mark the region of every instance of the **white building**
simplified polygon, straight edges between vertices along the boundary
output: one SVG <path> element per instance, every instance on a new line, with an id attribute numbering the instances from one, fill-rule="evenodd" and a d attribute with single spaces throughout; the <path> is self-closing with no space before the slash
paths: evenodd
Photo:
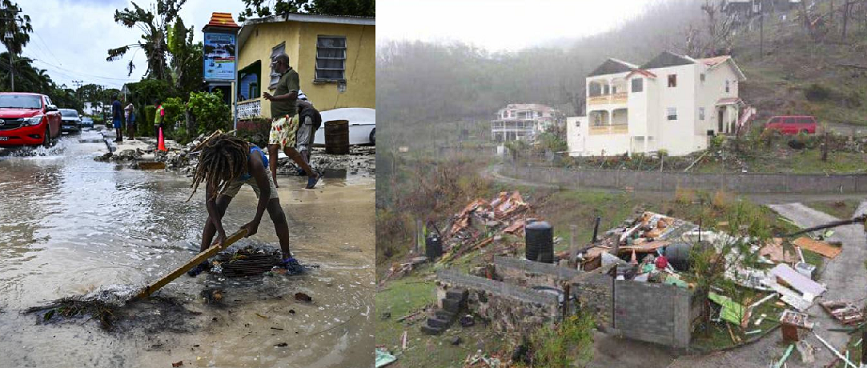
<path id="1" fill-rule="evenodd" d="M 562 124 L 564 115 L 558 110 L 545 105 L 537 104 L 508 104 L 507 106 L 499 110 L 494 120 L 491 121 L 491 125 L 492 139 L 497 142 L 520 140 L 533 141 L 537 135 L 548 130 L 553 124 Z"/>
<path id="2" fill-rule="evenodd" d="M 671 155 L 684 155 L 707 148 L 710 137 L 719 134 L 734 134 L 755 113 L 738 98 L 738 86 L 746 78 L 730 56 L 696 59 L 664 51 L 652 60 L 640 66 L 609 58 L 586 78 L 587 116 L 567 118 L 567 141 L 571 156 L 607 156 L 637 153 L 648 153 L 664 149 Z"/>

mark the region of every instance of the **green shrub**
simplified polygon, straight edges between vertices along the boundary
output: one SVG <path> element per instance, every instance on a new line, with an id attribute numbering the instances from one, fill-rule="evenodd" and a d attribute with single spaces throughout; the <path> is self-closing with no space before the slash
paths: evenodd
<path id="1" fill-rule="evenodd" d="M 218 90 L 214 93 L 204 92 L 191 92 L 188 105 L 191 112 L 196 118 L 197 130 L 197 134 L 207 134 L 219 129 L 226 131 L 231 125 L 231 112 L 229 106 L 223 102 L 222 92 Z"/>
<path id="2" fill-rule="evenodd" d="M 137 120 L 138 135 L 147 136 L 151 136 L 153 133 L 153 125 L 156 107 L 152 105 L 147 105 L 143 108 L 144 114 L 144 120 Z M 141 118 L 141 115 L 138 117 Z"/>
<path id="3" fill-rule="evenodd" d="M 832 95 L 832 91 L 826 87 L 815 83 L 813 83 L 806 88 L 804 92 L 807 100 L 814 102 L 823 101 L 830 99 Z"/>
<path id="4" fill-rule="evenodd" d="M 593 352 L 593 344 L 592 331 L 594 327 L 593 317 L 588 314 L 582 314 L 568 317 L 557 326 L 545 326 L 534 332 L 529 340 L 533 351 L 531 366 L 557 368 L 573 367 L 573 363 L 586 364 L 591 360 Z"/>

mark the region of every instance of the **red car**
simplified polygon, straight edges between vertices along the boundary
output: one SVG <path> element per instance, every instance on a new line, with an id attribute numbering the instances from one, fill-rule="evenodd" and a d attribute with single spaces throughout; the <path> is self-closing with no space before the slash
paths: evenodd
<path id="1" fill-rule="evenodd" d="M 0 94 L 0 146 L 44 145 L 49 146 L 52 140 L 61 134 L 61 115 L 47 95 L 32 93 L 5 92 Z"/>
<path id="2" fill-rule="evenodd" d="M 814 116 L 773 116 L 766 124 L 765 129 L 778 131 L 782 134 L 787 135 L 796 135 L 801 133 L 810 134 L 815 134 L 817 129 L 817 122 Z"/>

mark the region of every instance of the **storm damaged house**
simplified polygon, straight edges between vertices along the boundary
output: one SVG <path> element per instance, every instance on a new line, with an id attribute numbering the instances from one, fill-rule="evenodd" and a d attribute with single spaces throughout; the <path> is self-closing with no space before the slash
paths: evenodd
<path id="1" fill-rule="evenodd" d="M 732 57 L 726 56 L 699 59 L 664 51 L 648 62 L 638 65 L 612 58 L 605 61 L 586 77 L 586 94 L 587 116 L 567 117 L 567 140 L 570 156 L 609 156 L 638 153 L 650 153 L 664 150 L 670 155 L 684 155 L 707 148 L 711 137 L 719 134 L 736 135 L 754 115 L 755 111 L 739 98 L 739 84 L 746 79 Z"/>
<path id="2" fill-rule="evenodd" d="M 542 104 L 508 104 L 507 106 L 499 110 L 494 118 L 491 122 L 491 130 L 492 138 L 495 142 L 516 141 L 514 140 L 534 141 L 537 135 L 546 131 L 552 126 L 563 123 L 565 115 L 558 110 Z"/>

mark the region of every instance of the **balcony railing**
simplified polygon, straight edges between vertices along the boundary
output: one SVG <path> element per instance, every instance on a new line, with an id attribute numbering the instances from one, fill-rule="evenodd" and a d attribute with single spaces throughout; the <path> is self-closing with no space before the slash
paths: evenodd
<path id="1" fill-rule="evenodd" d="M 628 134 L 628 124 L 619 124 L 617 125 L 590 126 L 588 135 L 597 135 L 620 134 Z"/>
<path id="2" fill-rule="evenodd" d="M 620 103 L 626 103 L 627 101 L 627 93 L 625 92 L 620 92 L 612 95 L 612 101 L 611 103 L 619 104 Z"/>
<path id="3" fill-rule="evenodd" d="M 623 104 L 627 103 L 627 99 L 628 97 L 626 92 L 621 92 L 612 94 L 587 97 L 587 105 L 615 104 Z"/>
<path id="4" fill-rule="evenodd" d="M 238 105 L 238 119 L 249 119 L 259 117 L 261 117 L 261 101 L 262 100 L 258 99 L 241 102 Z"/>

